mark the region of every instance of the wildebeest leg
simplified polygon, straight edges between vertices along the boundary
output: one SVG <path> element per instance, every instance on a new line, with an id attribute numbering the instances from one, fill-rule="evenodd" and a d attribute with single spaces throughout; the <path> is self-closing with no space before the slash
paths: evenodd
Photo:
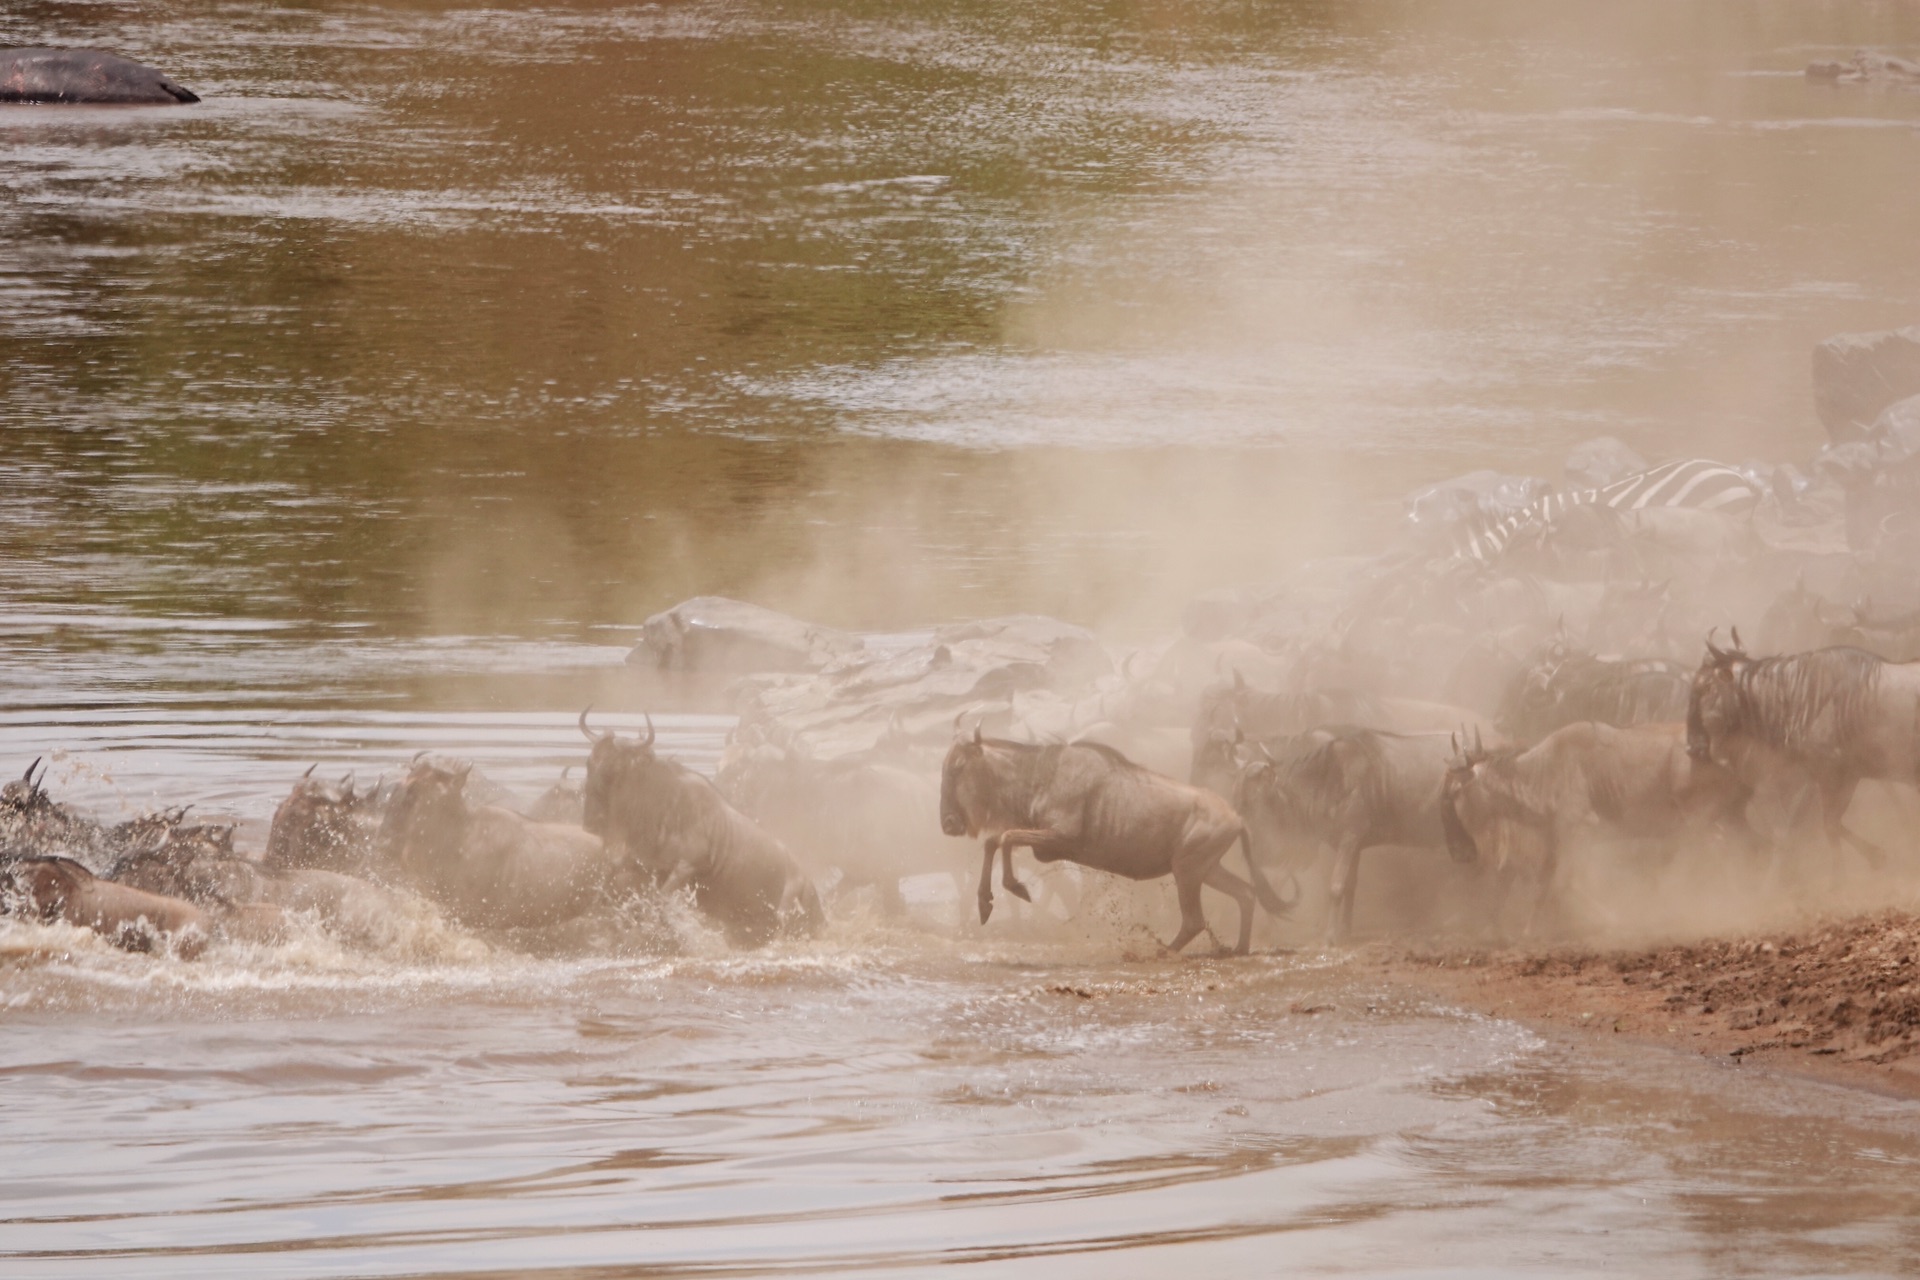
<path id="1" fill-rule="evenodd" d="M 1522 937 L 1532 937 L 1542 911 L 1548 904 L 1553 888 L 1557 865 L 1557 852 L 1560 840 L 1558 830 L 1550 828 L 1544 834 L 1544 847 L 1540 866 L 1539 883 L 1522 928 Z"/>
<path id="2" fill-rule="evenodd" d="M 983 925 L 988 921 L 993 907 L 992 884 L 992 872 L 995 856 L 999 849 L 1000 837 L 996 835 L 989 835 L 984 842 L 984 855 L 977 896 L 980 920 Z"/>
<path id="3" fill-rule="evenodd" d="M 1886 862 L 1885 850 L 1846 826 L 1843 820 L 1858 786 L 1858 779 L 1823 784 L 1820 789 L 1822 816 L 1826 832 L 1836 851 L 1844 842 L 1859 851 L 1873 870 L 1881 870 Z M 1838 875 L 1837 861 L 1833 872 Z"/>
<path id="4" fill-rule="evenodd" d="M 1203 882 L 1206 886 L 1231 896 L 1240 907 L 1239 934 L 1234 954 L 1245 955 L 1249 952 L 1254 910 L 1256 903 L 1253 887 L 1235 874 L 1216 864 L 1207 874 Z"/>
<path id="5" fill-rule="evenodd" d="M 1358 838 L 1348 837 L 1342 841 L 1337 849 L 1330 879 L 1329 909 L 1326 938 L 1329 945 L 1340 944 L 1351 927 L 1354 895 L 1362 843 Z"/>
<path id="6" fill-rule="evenodd" d="M 1179 952 L 1195 937 L 1206 929 L 1201 903 L 1201 889 L 1205 877 L 1193 874 L 1193 869 L 1182 867 L 1175 870 L 1177 897 L 1182 919 L 1181 926 L 1176 936 L 1168 945 L 1170 951 Z"/>
<path id="7" fill-rule="evenodd" d="M 1000 838 L 1003 871 L 1002 886 L 1024 900 L 1031 902 L 1032 898 L 1026 887 L 1012 875 L 1011 853 L 1015 847 L 1028 847 L 1040 861 L 1053 861 L 1065 856 L 1064 851 L 1069 845 L 1059 832 L 1051 829 L 1015 829 L 1001 833 Z"/>
<path id="8" fill-rule="evenodd" d="M 1001 840 L 1002 884 L 1010 893 L 1024 901 L 1032 902 L 1031 893 L 1023 883 L 1013 875 L 1012 854 L 1014 845 L 1004 833 Z"/>

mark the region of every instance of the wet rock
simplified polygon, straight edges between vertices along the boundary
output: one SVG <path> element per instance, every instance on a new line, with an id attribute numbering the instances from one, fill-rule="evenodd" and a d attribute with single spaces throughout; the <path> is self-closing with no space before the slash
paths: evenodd
<path id="1" fill-rule="evenodd" d="M 628 663 L 661 671 L 687 674 L 736 676 L 756 673 L 818 671 L 835 662 L 859 654 L 865 646 L 857 637 L 803 621 L 764 607 L 723 597 L 711 596 L 693 598 L 650 618 L 643 624 L 641 638 L 628 656 Z"/>
<path id="2" fill-rule="evenodd" d="M 1876 420 L 1894 403 L 1920 394 L 1920 325 L 1896 330 L 1837 335 L 1815 346 L 1811 359 L 1816 412 L 1836 447 L 1870 438 Z"/>
<path id="3" fill-rule="evenodd" d="M 1084 628 L 1031 614 L 938 627 L 922 642 L 889 654 L 857 653 L 812 676 L 760 677 L 737 684 L 735 701 L 744 727 L 756 727 L 774 741 L 795 744 L 816 760 L 836 760 L 871 752 L 886 738 L 942 749 L 952 735 L 956 715 L 1007 711 L 1017 694 L 1044 690 L 1071 701 L 1087 696 L 1115 669 L 1100 643 Z"/>
<path id="4" fill-rule="evenodd" d="M 1643 458 L 1617 438 L 1604 436 L 1585 441 L 1570 451 L 1563 465 L 1564 480 L 1570 488 L 1581 489 L 1599 488 L 1647 470 L 1649 466 Z"/>
<path id="5" fill-rule="evenodd" d="M 1920 62 L 1861 49 L 1846 61 L 1817 61 L 1806 65 L 1805 74 L 1808 80 L 1840 84 L 1882 84 L 1920 88 Z"/>
<path id="6" fill-rule="evenodd" d="M 156 69 L 101 50 L 64 48 L 28 47 L 0 51 L 0 103 L 57 104 L 166 105 L 197 103 L 201 99 Z"/>

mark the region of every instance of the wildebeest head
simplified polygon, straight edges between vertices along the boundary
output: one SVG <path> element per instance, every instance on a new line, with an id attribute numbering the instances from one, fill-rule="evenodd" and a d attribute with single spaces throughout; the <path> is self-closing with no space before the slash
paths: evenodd
<path id="1" fill-rule="evenodd" d="M 1740 697 L 1740 677 L 1750 660 L 1742 649 L 1737 628 L 1732 631 L 1733 648 L 1722 650 L 1714 644 L 1712 631 L 1707 637 L 1705 654 L 1691 681 L 1687 717 L 1687 747 L 1689 755 L 1697 759 L 1710 757 L 1714 740 L 1726 734 L 1737 720 Z"/>
<path id="2" fill-rule="evenodd" d="M 1287 830 L 1298 824 L 1304 816 L 1287 786 L 1282 767 L 1264 742 L 1256 740 L 1251 758 L 1238 767 L 1228 798 L 1252 831 L 1265 835 L 1278 830 Z"/>
<path id="3" fill-rule="evenodd" d="M 1193 785 L 1210 789 L 1225 797 L 1232 797 L 1241 772 L 1241 754 L 1246 737 L 1235 718 L 1231 728 L 1210 728 L 1203 735 L 1196 731 L 1194 735 L 1190 781 Z"/>
<path id="4" fill-rule="evenodd" d="M 976 726 L 971 737 L 956 737 L 943 762 L 940 803 L 940 821 L 943 834 L 952 837 L 979 835 L 980 827 L 975 816 L 988 809 L 988 790 L 993 782 L 986 763 L 987 747 L 980 728 Z"/>
<path id="5" fill-rule="evenodd" d="M 581 713 L 579 723 L 581 731 L 592 744 L 583 791 L 583 828 L 605 839 L 612 839 L 618 798 L 632 796 L 658 761 L 654 747 L 657 733 L 648 714 L 646 737 L 622 738 L 612 730 L 596 733 L 587 727 L 588 708 Z"/>
<path id="6" fill-rule="evenodd" d="M 1458 863 L 1478 862 L 1480 851 L 1471 831 L 1480 829 L 1493 816 L 1481 775 L 1488 765 L 1489 757 L 1477 730 L 1471 744 L 1463 744 L 1457 733 L 1452 739 L 1454 753 L 1448 760 L 1442 786 L 1440 816 L 1449 854 Z"/>
<path id="7" fill-rule="evenodd" d="M 264 859 L 267 865 L 280 868 L 339 869 L 355 860 L 364 838 L 360 820 L 361 809 L 370 796 L 356 794 L 351 773 L 336 782 L 314 777 L 314 767 L 309 768 L 274 812 Z"/>
<path id="8" fill-rule="evenodd" d="M 21 778 L 7 782 L 0 790 L 0 806 L 18 812 L 25 813 L 37 808 L 52 804 L 42 787 L 46 772 L 43 768 L 38 781 L 34 776 L 35 769 L 42 765 L 42 757 L 37 757 L 29 765 Z"/>
<path id="9" fill-rule="evenodd" d="M 468 817 L 464 789 L 473 766 L 471 762 L 449 763 L 418 755 L 399 785 L 382 822 L 378 844 L 389 856 L 402 854 L 415 843 L 456 838 Z"/>

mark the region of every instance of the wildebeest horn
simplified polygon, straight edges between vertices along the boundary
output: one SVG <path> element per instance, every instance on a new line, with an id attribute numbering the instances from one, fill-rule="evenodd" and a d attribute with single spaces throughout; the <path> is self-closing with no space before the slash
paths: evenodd
<path id="1" fill-rule="evenodd" d="M 1725 659 L 1727 652 L 1719 649 L 1714 643 L 1714 637 L 1717 632 L 1717 626 L 1710 629 L 1705 641 L 1705 646 L 1712 660 L 1717 662 Z"/>
<path id="2" fill-rule="evenodd" d="M 1458 732 L 1450 733 L 1450 745 L 1453 755 L 1460 755 L 1459 738 Z"/>
<path id="3" fill-rule="evenodd" d="M 354 772 L 350 769 L 341 779 L 340 786 L 350 792 L 352 788 L 354 779 Z"/>
<path id="4" fill-rule="evenodd" d="M 973 736 L 973 742 L 976 746 L 983 745 L 983 729 L 981 724 L 976 724 Z"/>
<path id="5" fill-rule="evenodd" d="M 1257 740 L 1256 745 L 1261 754 L 1269 764 L 1277 764 L 1277 760 L 1273 755 L 1267 744 L 1264 740 Z"/>
<path id="6" fill-rule="evenodd" d="M 591 703 L 580 714 L 578 721 L 580 730 L 590 743 L 599 743 L 603 737 L 609 736 L 614 732 L 610 730 L 603 734 L 596 734 L 587 726 L 587 717 L 591 710 Z"/>
<path id="7" fill-rule="evenodd" d="M 35 757 L 26 770 L 22 778 L 28 785 L 30 790 L 38 788 L 33 776 L 35 770 L 41 763 L 44 757 Z"/>
<path id="8" fill-rule="evenodd" d="M 310 778 L 317 768 L 317 760 L 302 774 L 302 779 Z"/>
<path id="9" fill-rule="evenodd" d="M 1474 755 L 1478 757 L 1484 756 L 1485 753 L 1480 726 L 1476 724 L 1474 727 Z"/>
<path id="10" fill-rule="evenodd" d="M 643 712 L 647 730 L 647 735 L 642 744 L 651 747 L 655 741 L 657 735 L 649 712 Z"/>
<path id="11" fill-rule="evenodd" d="M 411 765 L 416 765 L 425 757 L 430 753 L 430 749 L 423 749 L 415 753 L 410 762 Z"/>
<path id="12" fill-rule="evenodd" d="M 1743 652 L 1743 647 L 1736 624 L 1730 628 L 1730 633 L 1734 652 Z"/>

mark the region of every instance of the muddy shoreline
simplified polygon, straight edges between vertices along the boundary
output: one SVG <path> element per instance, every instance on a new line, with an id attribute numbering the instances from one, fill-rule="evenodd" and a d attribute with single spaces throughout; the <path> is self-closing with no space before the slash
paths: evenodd
<path id="1" fill-rule="evenodd" d="M 1619 1038 L 1917 1099 L 1920 1095 L 1920 913 L 1891 909 L 1873 914 L 1823 919 L 1801 928 L 1621 950 L 1585 948 L 1489 949 L 1464 945 L 1378 943 L 1364 950 L 1358 963 L 1388 981 L 1420 989 L 1481 1012 L 1574 1037 Z"/>

